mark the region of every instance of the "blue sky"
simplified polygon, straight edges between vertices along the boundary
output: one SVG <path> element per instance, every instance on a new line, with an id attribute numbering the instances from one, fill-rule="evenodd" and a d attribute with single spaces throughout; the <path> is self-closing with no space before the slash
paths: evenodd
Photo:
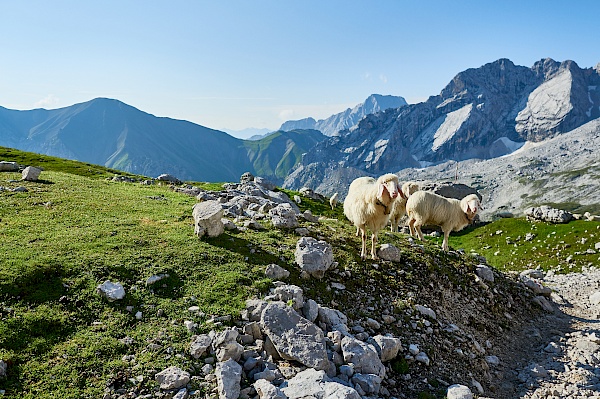
<path id="1" fill-rule="evenodd" d="M 188 120 L 214 129 L 277 128 L 286 120 L 309 117 L 324 118 L 360 103 L 373 93 L 399 95 L 412 104 L 439 93 L 458 72 L 507 57 L 516 64 L 530 67 L 538 60 L 549 57 L 558 61 L 573 60 L 582 68 L 593 67 L 600 62 L 600 2 L 596 0 L 566 1 L 513 1 L 403 0 L 363 1 L 348 0 L 182 1 L 75 1 L 16 1 L 0 0 L 0 106 L 13 109 L 59 108 L 101 97 L 115 98 L 154 115 Z"/>

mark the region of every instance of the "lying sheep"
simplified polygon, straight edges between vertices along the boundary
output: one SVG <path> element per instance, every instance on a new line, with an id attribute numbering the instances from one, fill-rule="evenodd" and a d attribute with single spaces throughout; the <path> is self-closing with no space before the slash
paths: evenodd
<path id="1" fill-rule="evenodd" d="M 417 191 L 408 198 L 406 205 L 406 210 L 409 220 L 408 224 L 412 236 L 416 236 L 415 229 L 420 240 L 423 240 L 423 235 L 420 227 L 426 224 L 440 226 L 444 234 L 442 249 L 448 252 L 448 238 L 451 231 L 458 231 L 471 224 L 481 206 L 479 198 L 474 194 L 468 195 L 461 200 L 450 198 L 446 198 L 434 193 L 426 191 Z"/>
<path id="2" fill-rule="evenodd" d="M 397 176 L 390 173 L 379 177 L 376 181 L 373 177 L 361 177 L 356 179 L 350 184 L 348 194 L 344 202 L 344 213 L 349 220 L 357 227 L 357 234 L 360 230 L 362 241 L 361 258 L 366 260 L 366 230 L 369 229 L 372 233 L 372 246 L 371 253 L 372 259 L 377 259 L 375 250 L 377 239 L 377 234 L 388 222 L 392 203 L 399 193 L 398 187 L 399 185 Z"/>
<path id="3" fill-rule="evenodd" d="M 396 199 L 393 203 L 390 218 L 391 232 L 397 232 L 400 221 L 405 214 L 405 209 L 407 198 L 415 192 L 419 190 L 419 184 L 415 182 L 410 181 L 403 183 L 401 190 L 401 196 Z"/>

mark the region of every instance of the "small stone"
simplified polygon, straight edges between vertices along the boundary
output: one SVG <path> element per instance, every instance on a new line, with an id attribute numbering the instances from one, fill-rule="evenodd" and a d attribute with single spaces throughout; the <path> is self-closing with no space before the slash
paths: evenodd
<path id="1" fill-rule="evenodd" d="M 431 365 L 430 364 L 430 360 L 426 353 L 424 352 L 420 352 L 415 356 L 415 360 L 424 364 L 427 366 Z"/>
<path id="2" fill-rule="evenodd" d="M 379 330 L 381 326 L 380 327 L 380 323 L 375 320 L 371 318 L 367 318 L 366 323 L 368 326 L 375 330 Z"/>
<path id="3" fill-rule="evenodd" d="M 270 264 L 266 267 L 265 274 L 268 278 L 269 278 L 273 280 L 280 280 L 289 277 L 290 274 L 291 273 L 282 267 L 276 264 Z"/>
<path id="4" fill-rule="evenodd" d="M 447 395 L 447 399 L 473 399 L 473 394 L 470 389 L 466 386 L 458 384 L 457 384 L 449 386 L 448 388 Z"/>
<path id="5" fill-rule="evenodd" d="M 410 344 L 409 347 L 409 353 L 412 355 L 416 355 L 420 352 L 419 348 L 417 344 Z"/>
<path id="6" fill-rule="evenodd" d="M 113 283 L 107 280 L 102 284 L 97 287 L 97 292 L 111 302 L 118 300 L 123 299 L 125 295 L 125 291 L 123 287 L 120 283 Z"/>
<path id="7" fill-rule="evenodd" d="M 434 320 L 438 319 L 437 318 L 435 311 L 425 306 L 421 305 L 415 305 L 415 309 L 420 313 L 425 316 L 429 317 Z"/>
<path id="8" fill-rule="evenodd" d="M 160 388 L 165 390 L 178 389 L 184 387 L 190 380 L 190 375 L 188 372 L 184 371 L 177 367 L 172 366 L 156 374 L 155 379 L 160 385 Z"/>

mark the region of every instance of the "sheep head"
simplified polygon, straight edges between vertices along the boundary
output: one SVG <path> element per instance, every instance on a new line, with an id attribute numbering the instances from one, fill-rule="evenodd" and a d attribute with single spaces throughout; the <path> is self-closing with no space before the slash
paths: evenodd
<path id="1" fill-rule="evenodd" d="M 381 200 L 386 192 L 387 192 L 390 198 L 393 199 L 397 197 L 400 192 L 398 188 L 399 184 L 398 178 L 395 174 L 386 174 L 379 177 L 377 181 L 378 191 L 377 197 Z M 402 196 L 404 195 L 400 194 Z"/>
<path id="2" fill-rule="evenodd" d="M 420 190 L 418 189 L 420 188 L 418 183 L 412 181 L 408 181 L 403 184 L 400 191 L 401 196 L 406 199 L 415 192 Z"/>
<path id="3" fill-rule="evenodd" d="M 479 199 L 476 194 L 471 194 L 461 199 L 461 207 L 464 213 L 466 213 L 469 217 L 469 219 L 472 219 L 482 207 Z"/>

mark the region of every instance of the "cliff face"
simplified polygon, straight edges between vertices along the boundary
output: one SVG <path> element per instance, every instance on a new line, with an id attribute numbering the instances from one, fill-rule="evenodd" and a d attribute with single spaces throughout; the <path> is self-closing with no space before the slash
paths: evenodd
<path id="1" fill-rule="evenodd" d="M 510 60 L 502 59 L 495 62 L 459 73 L 440 93 L 424 102 L 365 116 L 357 127 L 322 142 L 310 150 L 284 183 L 287 188 L 298 188 L 309 183 L 313 189 L 321 189 L 326 194 L 342 190 L 350 181 L 346 179 L 356 175 L 377 175 L 413 167 L 426 167 L 451 160 L 490 159 L 513 152 L 527 141 L 540 142 L 569 131 L 600 116 L 600 74 L 598 69 L 580 69 L 573 60 L 559 63 L 549 59 L 539 61 L 531 68 L 514 65 Z M 342 173 L 337 170 L 349 168 L 355 173 Z"/>

